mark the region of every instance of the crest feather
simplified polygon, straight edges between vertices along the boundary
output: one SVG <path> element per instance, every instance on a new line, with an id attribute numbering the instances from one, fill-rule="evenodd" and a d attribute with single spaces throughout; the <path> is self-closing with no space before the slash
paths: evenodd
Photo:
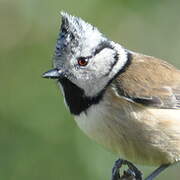
<path id="1" fill-rule="evenodd" d="M 90 36 L 95 33 L 99 34 L 99 35 L 101 34 L 98 29 L 85 21 L 79 17 L 74 16 L 69 14 L 66 12 L 62 11 L 61 14 L 62 18 L 62 22 L 61 29 L 63 28 L 67 30 L 68 31 L 72 32 L 76 32 L 76 34 L 79 34 L 81 36 L 87 36 L 91 35 Z"/>

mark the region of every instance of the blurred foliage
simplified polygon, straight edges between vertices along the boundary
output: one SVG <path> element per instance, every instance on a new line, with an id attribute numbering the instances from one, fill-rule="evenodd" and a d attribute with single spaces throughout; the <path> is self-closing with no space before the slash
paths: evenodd
<path id="1" fill-rule="evenodd" d="M 180 68 L 179 52 L 180 48 L 180 25 L 179 21 L 180 13 L 180 1 L 176 0 L 171 1 L 161 0 L 157 1 L 153 0 L 149 1 L 139 0 L 134 1 L 130 0 L 116 0 L 112 1 L 106 0 L 75 0 L 55 0 L 51 1 L 47 0 L 16 0 L 12 1 L 8 0 L 0 0 L 0 66 L 1 98 L 0 110 L 0 180 L 50 180 L 48 179 L 56 180 L 91 180 L 110 179 L 111 169 L 113 162 L 117 156 L 105 150 L 86 137 L 77 127 L 73 119 L 65 108 L 63 103 L 63 99 L 55 83 L 41 78 L 41 74 L 51 67 L 51 61 L 58 32 L 60 23 L 60 17 L 59 12 L 63 10 L 81 17 L 98 27 L 107 36 L 115 41 L 119 42 L 129 49 L 165 59 Z M 163 173 L 160 179 L 180 179 L 180 174 L 175 166 Z M 146 174 L 156 167 L 147 168 L 149 167 L 139 166 Z"/>

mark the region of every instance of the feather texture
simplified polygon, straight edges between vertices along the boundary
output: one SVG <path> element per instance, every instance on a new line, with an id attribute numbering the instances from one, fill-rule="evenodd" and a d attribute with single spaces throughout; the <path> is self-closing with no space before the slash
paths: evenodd
<path id="1" fill-rule="evenodd" d="M 132 53 L 132 60 L 131 64 L 125 72 L 119 75 L 113 82 L 113 86 L 116 90 L 118 95 L 123 97 L 128 100 L 148 106 L 161 108 L 180 109 L 180 71 L 173 66 L 162 60 L 156 59 L 156 58 L 135 53 Z"/>

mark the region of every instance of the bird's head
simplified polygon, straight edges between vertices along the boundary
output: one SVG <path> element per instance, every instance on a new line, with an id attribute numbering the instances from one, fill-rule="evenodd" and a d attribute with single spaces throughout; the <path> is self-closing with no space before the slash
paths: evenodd
<path id="1" fill-rule="evenodd" d="M 78 87 L 83 91 L 86 96 L 91 97 L 96 96 L 99 92 L 103 90 L 104 88 L 117 72 L 123 67 L 127 60 L 127 54 L 124 48 L 119 45 L 108 39 L 95 27 L 86 22 L 80 18 L 73 16 L 63 12 L 61 13 L 62 17 L 62 22 L 59 35 L 57 40 L 54 58 L 53 61 L 54 69 L 44 73 L 43 77 L 48 78 L 57 79 L 61 84 L 66 79 Z"/>

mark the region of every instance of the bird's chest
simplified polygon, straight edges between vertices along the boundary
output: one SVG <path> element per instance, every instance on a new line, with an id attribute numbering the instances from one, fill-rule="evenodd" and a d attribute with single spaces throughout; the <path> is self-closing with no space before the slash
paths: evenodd
<path id="1" fill-rule="evenodd" d="M 78 125 L 84 132 L 86 134 L 91 138 L 95 140 L 98 143 L 104 146 L 110 150 L 119 154 L 123 155 L 126 148 L 129 140 L 128 137 L 130 133 L 131 129 L 131 125 L 129 121 L 133 121 L 134 115 L 131 116 L 131 117 L 126 114 L 124 109 L 119 106 L 118 109 L 112 107 L 114 106 L 110 104 L 109 103 L 104 101 L 97 105 L 94 105 L 90 107 L 86 113 L 82 113 L 78 116 L 75 116 L 75 119 Z"/>
<path id="2" fill-rule="evenodd" d="M 91 106 L 86 113 L 82 113 L 78 116 L 75 116 L 75 119 L 79 127 L 91 138 L 111 151 L 120 154 L 120 156 L 134 162 L 141 163 L 143 164 L 145 162 L 150 165 L 157 165 L 165 163 L 174 162 L 179 156 L 173 154 L 179 154 L 180 149 L 178 144 L 176 149 L 172 152 L 169 150 L 173 148 L 175 143 L 180 141 L 178 140 L 176 134 L 180 132 L 174 127 L 179 127 L 179 123 L 177 124 L 177 116 L 174 111 L 171 112 L 171 116 L 168 114 L 164 114 L 165 110 L 148 109 L 137 106 L 129 102 L 123 100 L 116 103 L 112 103 L 108 100 L 109 101 L 103 101 L 96 105 Z M 177 125 L 173 125 L 169 124 L 171 126 L 168 129 L 161 126 L 166 126 L 166 123 L 159 126 L 162 118 L 167 122 L 169 117 L 172 119 L 173 118 Z M 172 133 L 170 138 L 167 134 L 167 131 Z"/>
<path id="3" fill-rule="evenodd" d="M 107 112 L 106 108 L 103 107 L 99 105 L 92 105 L 94 106 L 90 107 L 86 113 L 82 112 L 79 116 L 75 116 L 75 118 L 76 122 L 82 131 L 90 137 L 95 140 L 99 143 L 103 144 L 106 143 L 107 139 L 107 138 L 110 134 L 109 135 L 110 131 L 107 124 L 112 120 L 108 119 L 108 113 L 110 112 Z"/>

